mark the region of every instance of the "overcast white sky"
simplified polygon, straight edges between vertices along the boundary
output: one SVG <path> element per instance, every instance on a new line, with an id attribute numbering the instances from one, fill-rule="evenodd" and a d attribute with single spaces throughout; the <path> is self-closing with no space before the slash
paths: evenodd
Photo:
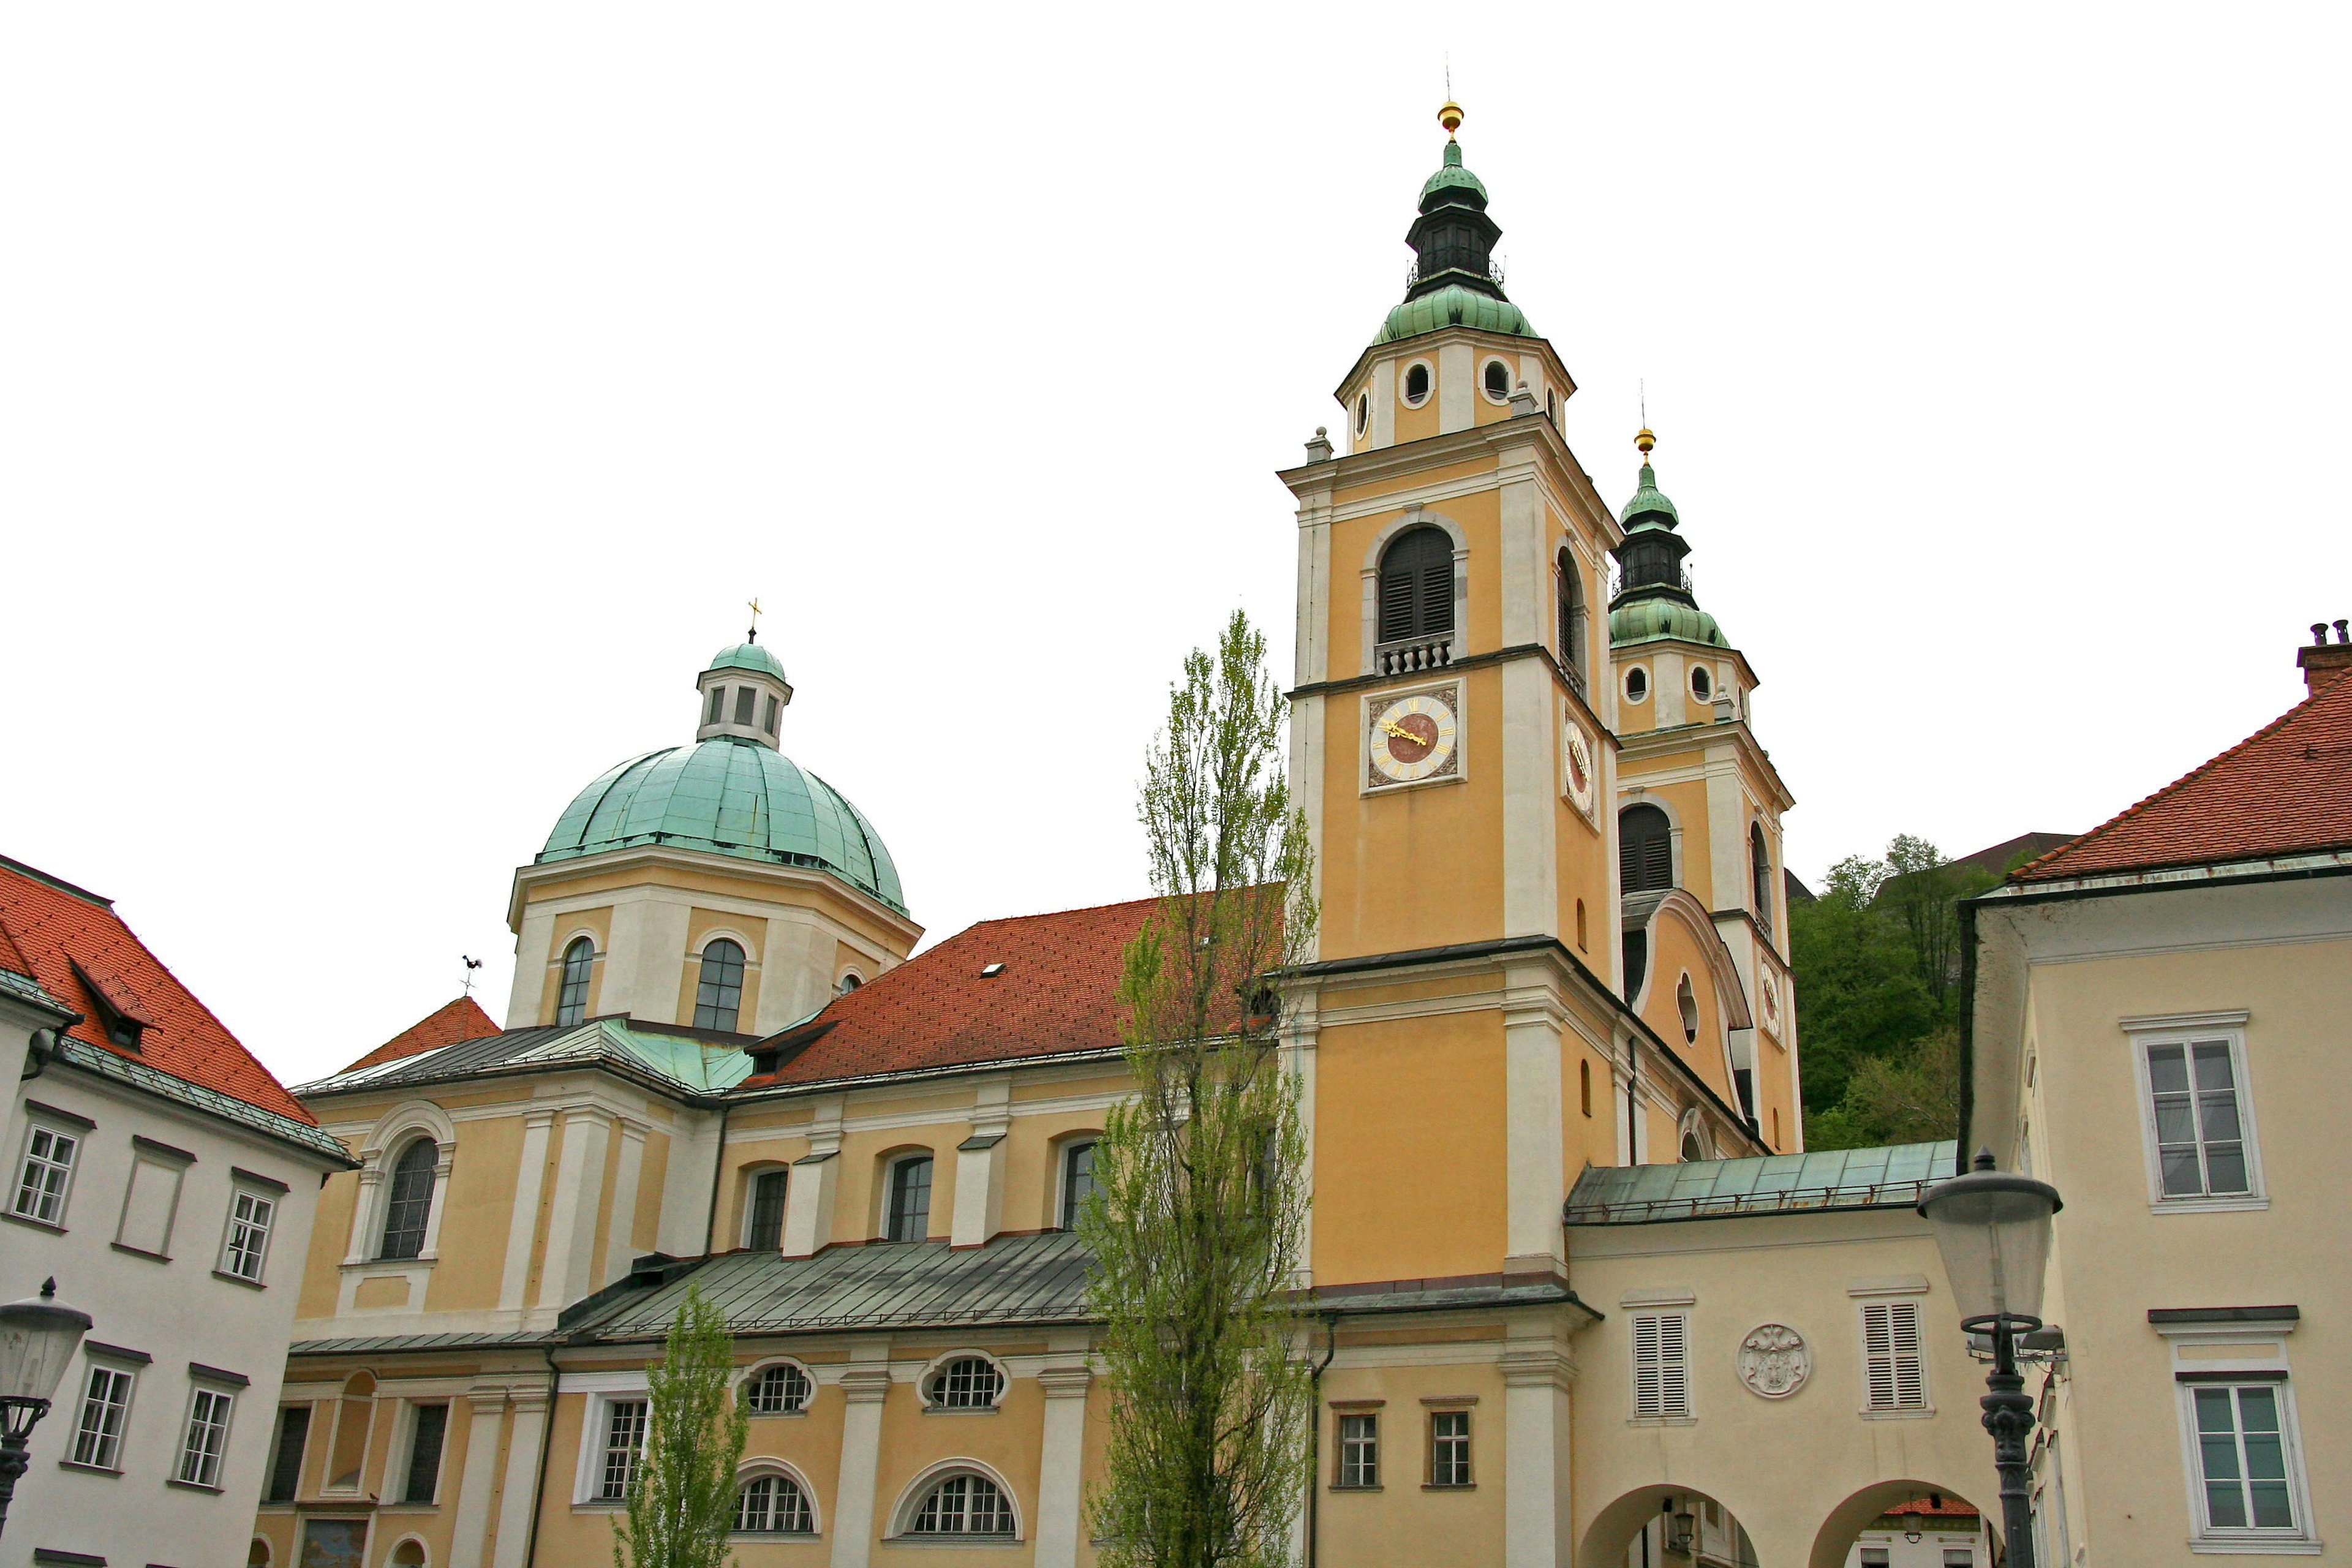
<path id="1" fill-rule="evenodd" d="M 469 952 L 494 1015 L 509 989 L 509 881 L 578 787 L 623 757 L 691 737 L 694 675 L 759 594 L 796 688 L 783 747 L 869 814 L 934 940 L 981 919 L 1135 896 L 1143 883 L 1132 787 L 1167 680 L 1236 604 L 1271 627 L 1287 671 L 1296 529 L 1277 469 L 1339 414 L 1328 394 L 1402 292 L 1413 197 L 1438 159 L 1445 55 L 1518 300 L 1580 382 L 1565 426 L 1612 503 L 1632 490 L 1637 384 L 1646 378 L 1662 482 L 1683 509 L 1700 596 L 1760 671 L 1759 731 L 1797 796 L 1789 847 L 1801 875 L 1909 830 L 1961 853 L 2024 830 L 2086 828 L 2272 719 L 2300 695 L 2292 652 L 2311 620 L 2352 613 L 2352 529 L 2346 528 L 2347 12 L 2339 6 L 837 7 L 453 5 L 14 5 L 0 16 L 0 473 L 10 700 L 0 730 L 0 851 L 95 889 L 289 1082 L 337 1068 L 456 994 Z"/>

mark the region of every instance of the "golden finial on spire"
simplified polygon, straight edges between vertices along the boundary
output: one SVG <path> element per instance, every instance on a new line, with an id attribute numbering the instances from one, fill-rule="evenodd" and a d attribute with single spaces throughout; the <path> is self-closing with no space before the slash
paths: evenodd
<path id="1" fill-rule="evenodd" d="M 1655 444 L 1656 438 L 1653 431 L 1645 426 L 1638 431 L 1635 443 L 1645 462 Z"/>
<path id="2" fill-rule="evenodd" d="M 1440 124 L 1448 133 L 1450 142 L 1454 139 L 1454 133 L 1457 131 L 1464 119 L 1464 113 L 1459 104 L 1450 99 L 1442 107 L 1438 117 Z"/>

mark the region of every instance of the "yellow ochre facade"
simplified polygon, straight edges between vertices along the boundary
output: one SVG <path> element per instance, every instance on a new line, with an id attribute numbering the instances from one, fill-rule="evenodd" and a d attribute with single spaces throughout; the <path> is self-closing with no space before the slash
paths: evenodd
<path id="1" fill-rule="evenodd" d="M 1595 1568 L 1992 1564 L 1999 1498 L 1975 1401 L 1983 1385 L 1917 1199 L 1961 1165 L 1956 1142 L 1807 1154 L 1781 824 L 1794 802 L 1755 730 L 1756 671 L 1697 599 L 1644 429 L 1633 499 L 1612 509 L 1559 432 L 1573 380 L 1493 273 L 1487 195 L 1450 136 L 1413 220 L 1411 290 L 1336 388 L 1342 431 L 1286 472 L 1299 538 L 1290 768 L 1318 854 L 1318 947 L 1286 974 L 1283 1049 L 1303 1094 L 1312 1196 L 1302 1354 L 1318 1363 L 1317 1468 L 1295 1530 L 1304 1563 Z M 517 972 L 502 1028 L 463 1001 L 299 1094 L 359 1163 L 321 1192 L 250 1568 L 541 1568 L 608 1562 L 665 1325 L 689 1286 L 728 1313 L 751 1425 L 732 1550 L 743 1568 L 888 1568 L 948 1550 L 1007 1568 L 1084 1568 L 1097 1559 L 1086 1509 L 1108 1418 L 1072 1217 L 1107 1111 L 1129 1094 L 1110 987 L 1148 901 L 982 923 L 927 949 L 882 838 L 847 799 L 781 752 L 791 684 L 757 637 L 719 652 L 695 680 L 695 742 L 621 763 L 580 793 L 512 887 Z M 2051 1286 L 2056 1337 L 2036 1352 L 2043 1563 L 2143 1563 L 2283 1552 L 2319 1555 L 2346 1487 L 2341 1247 L 2317 1247 L 2315 1102 L 2295 1089 L 2340 1040 L 2352 918 L 2339 879 L 2246 887 L 2158 937 L 2109 910 L 2039 957 L 2047 921 L 1988 899 L 1966 1137 L 2055 1176 L 2069 1195 Z M 2147 1207 L 2128 1041 L 2221 1031 L 2261 1096 L 2268 1202 Z M 2296 1394 L 2293 1527 L 2263 1534 L 2184 1522 L 2202 1495 L 2176 1373 L 2206 1368 Z M 2230 1279 L 2242 1243 L 2293 1262 L 2251 1286 Z"/>

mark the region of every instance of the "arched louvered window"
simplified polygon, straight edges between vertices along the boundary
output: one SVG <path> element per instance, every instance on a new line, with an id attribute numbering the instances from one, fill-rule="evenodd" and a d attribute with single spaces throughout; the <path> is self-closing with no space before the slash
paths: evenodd
<path id="1" fill-rule="evenodd" d="M 1759 825 L 1751 825 L 1750 842 L 1754 910 L 1759 925 L 1769 933 L 1772 928 L 1774 902 L 1771 894 L 1771 864 L 1769 850 Z"/>
<path id="2" fill-rule="evenodd" d="M 1669 889 L 1674 886 L 1671 822 L 1663 810 L 1654 805 L 1638 804 L 1625 809 L 1620 816 L 1620 862 L 1622 892 L 1632 893 Z"/>
<path id="3" fill-rule="evenodd" d="M 1580 692 L 1583 689 L 1583 664 L 1585 632 L 1585 612 L 1582 587 L 1575 556 L 1564 546 L 1558 553 L 1558 635 L 1560 663 Z"/>
<path id="4" fill-rule="evenodd" d="M 1379 579 L 1378 641 L 1384 643 L 1442 636 L 1454 631 L 1454 554 L 1451 538 L 1440 528 L 1426 526 L 1410 530 L 1391 542 L 1382 555 Z"/>
<path id="5" fill-rule="evenodd" d="M 575 1025 L 584 1020 L 594 954 L 593 942 L 583 935 L 569 944 L 563 957 L 555 1023 L 560 1026 Z"/>
<path id="6" fill-rule="evenodd" d="M 395 1161 L 390 1177 L 380 1258 L 390 1259 L 417 1258 L 423 1251 L 436 1181 L 438 1150 L 432 1137 L 419 1137 L 407 1145 Z"/>
<path id="7" fill-rule="evenodd" d="M 708 943 L 701 955 L 694 1025 L 700 1027 L 733 1032 L 738 1026 L 745 964 L 744 950 L 732 940 L 721 938 Z"/>

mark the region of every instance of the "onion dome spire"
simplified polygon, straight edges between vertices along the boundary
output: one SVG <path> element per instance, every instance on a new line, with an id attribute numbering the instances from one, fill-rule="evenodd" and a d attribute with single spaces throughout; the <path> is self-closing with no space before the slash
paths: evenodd
<path id="1" fill-rule="evenodd" d="M 1683 563 L 1691 547 L 1679 531 L 1679 513 L 1673 501 L 1659 489 L 1650 456 L 1657 438 L 1646 426 L 1638 432 L 1635 443 L 1643 458 L 1636 491 L 1619 514 L 1626 537 L 1613 552 L 1621 568 L 1621 587 L 1609 608 L 1612 646 L 1662 636 L 1727 647 L 1715 618 L 1698 608 Z"/>
<path id="2" fill-rule="evenodd" d="M 1405 237 L 1416 255 L 1404 301 L 1392 310 L 1375 342 L 1386 342 L 1453 325 L 1522 336 L 1537 335 L 1522 311 L 1507 300 L 1492 255 L 1502 230 L 1487 214 L 1488 192 L 1477 176 L 1466 168 L 1455 132 L 1465 118 L 1459 104 L 1449 100 L 1438 114 L 1441 125 L 1448 133 L 1440 169 L 1423 184 L 1416 218 Z"/>

